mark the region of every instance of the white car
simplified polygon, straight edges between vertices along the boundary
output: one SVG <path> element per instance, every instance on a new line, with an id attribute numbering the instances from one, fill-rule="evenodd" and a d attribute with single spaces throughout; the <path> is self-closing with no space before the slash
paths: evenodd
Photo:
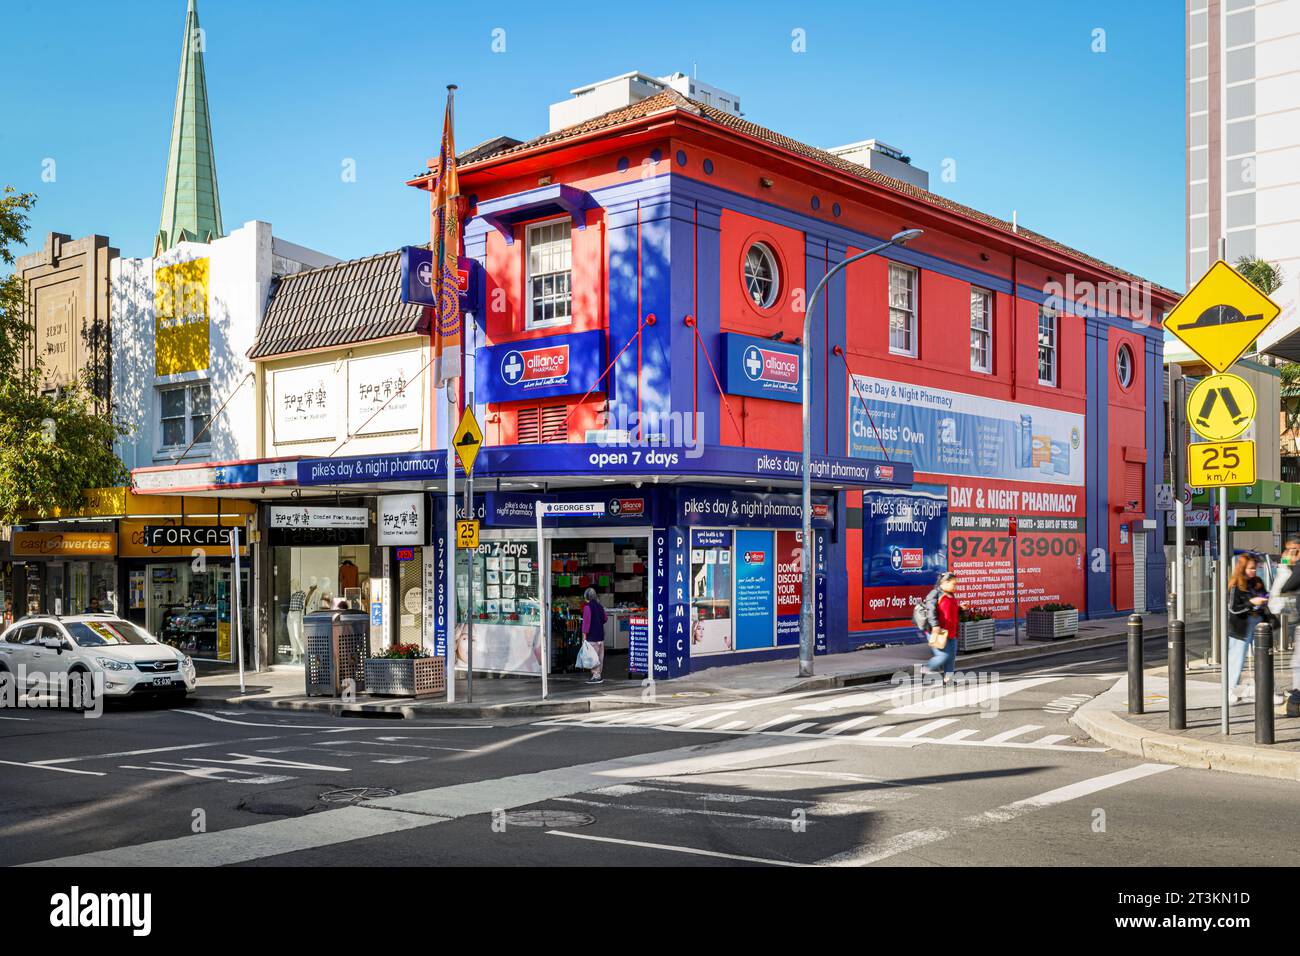
<path id="1" fill-rule="evenodd" d="M 50 694 L 90 679 L 93 693 L 116 698 L 144 695 L 174 694 L 184 696 L 194 691 L 197 677 L 192 659 L 174 648 L 159 641 L 141 627 L 110 614 L 86 614 L 69 616 L 35 615 L 16 621 L 0 635 L 0 676 L 7 672 L 26 684 L 20 691 Z"/>

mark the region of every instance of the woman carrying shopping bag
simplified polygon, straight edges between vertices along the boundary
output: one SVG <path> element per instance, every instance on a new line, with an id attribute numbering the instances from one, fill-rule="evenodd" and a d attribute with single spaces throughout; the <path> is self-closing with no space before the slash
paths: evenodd
<path id="1" fill-rule="evenodd" d="M 937 587 L 937 598 L 935 602 L 934 623 L 928 637 L 928 642 L 934 653 L 925 666 L 927 671 L 933 673 L 944 672 L 944 685 L 950 685 L 954 679 L 958 635 L 960 606 L 955 594 L 958 582 L 957 576 L 951 572 L 945 572 L 940 576 Z"/>
<path id="2" fill-rule="evenodd" d="M 587 588 L 584 593 L 584 602 L 582 622 L 583 644 L 580 650 L 577 663 L 580 668 L 588 668 L 593 672 L 587 684 L 598 684 L 603 683 L 604 632 L 607 616 L 605 610 L 598 600 L 596 592 L 591 588 Z"/>

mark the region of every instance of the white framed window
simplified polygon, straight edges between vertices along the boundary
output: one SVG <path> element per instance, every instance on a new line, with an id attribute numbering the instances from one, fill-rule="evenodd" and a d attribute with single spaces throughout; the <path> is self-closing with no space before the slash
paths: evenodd
<path id="1" fill-rule="evenodd" d="M 777 300 L 780 290 L 780 278 L 778 261 L 775 254 L 769 246 L 761 241 L 751 244 L 746 253 L 744 268 L 744 281 L 746 289 L 755 306 L 761 309 L 770 308 Z"/>
<path id="2" fill-rule="evenodd" d="M 207 381 L 159 388 L 158 393 L 158 450 L 181 451 L 192 443 L 197 447 L 208 445 L 212 435 L 206 430 L 210 414 L 210 385 Z"/>
<path id="3" fill-rule="evenodd" d="M 916 304 L 917 270 L 891 261 L 889 269 L 889 349 L 891 353 L 912 356 L 916 356 Z"/>
<path id="4" fill-rule="evenodd" d="M 970 367 L 973 372 L 992 373 L 993 296 L 991 292 L 973 286 L 970 291 L 970 306 L 971 348 Z"/>
<path id="5" fill-rule="evenodd" d="M 1134 366 L 1133 353 L 1128 344 L 1122 344 L 1116 354 L 1116 372 L 1118 383 L 1127 390 L 1132 384 L 1134 376 Z"/>
<path id="6" fill-rule="evenodd" d="M 1058 376 L 1058 345 L 1059 317 L 1055 310 L 1041 304 L 1039 311 L 1038 328 L 1038 376 L 1039 384 L 1053 386 L 1057 386 Z"/>
<path id="7" fill-rule="evenodd" d="M 529 298 L 526 328 L 539 328 L 568 324 L 571 320 L 572 228 L 568 218 L 529 225 L 527 232 L 528 294 Z"/>

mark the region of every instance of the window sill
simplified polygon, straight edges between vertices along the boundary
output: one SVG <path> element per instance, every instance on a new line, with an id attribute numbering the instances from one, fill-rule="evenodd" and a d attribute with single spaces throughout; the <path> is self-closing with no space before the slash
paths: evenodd
<path id="1" fill-rule="evenodd" d="M 563 320 L 554 320 L 547 322 L 525 322 L 524 331 L 532 331 L 561 328 L 573 325 L 573 318 L 567 318 Z"/>

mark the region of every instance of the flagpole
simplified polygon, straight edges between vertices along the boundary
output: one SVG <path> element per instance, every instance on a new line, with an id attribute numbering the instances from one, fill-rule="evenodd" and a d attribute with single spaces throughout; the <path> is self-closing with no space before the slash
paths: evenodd
<path id="1" fill-rule="evenodd" d="M 443 438 L 445 443 L 446 495 L 445 551 L 447 555 L 448 627 L 445 651 L 446 657 L 445 671 L 447 688 L 447 701 L 452 704 L 456 698 L 456 657 L 458 602 L 456 574 L 458 561 L 455 531 L 456 514 L 455 451 L 452 437 L 455 433 L 459 386 L 459 378 L 447 378 L 444 384 L 445 404 L 445 423 Z M 455 84 L 448 84 L 447 123 L 453 125 Z M 445 239 L 445 225 L 439 217 L 439 235 L 435 240 L 434 251 L 436 255 Z M 441 337 L 441 293 L 436 333 Z M 442 263 L 440 259 L 434 263 L 441 285 Z M 447 169 L 439 169 L 439 177 L 445 177 Z M 469 601 L 473 595 L 467 595 L 467 614 Z M 453 163 L 455 157 L 446 157 Z"/>

